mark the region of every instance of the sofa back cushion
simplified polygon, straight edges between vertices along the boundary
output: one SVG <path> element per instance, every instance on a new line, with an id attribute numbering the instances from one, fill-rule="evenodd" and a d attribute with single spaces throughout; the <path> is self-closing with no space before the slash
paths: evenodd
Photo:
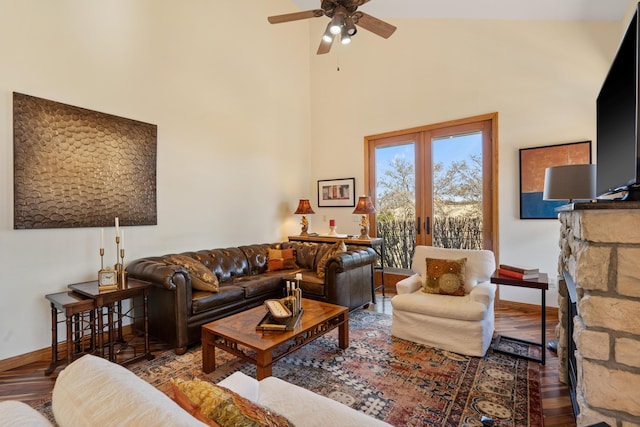
<path id="1" fill-rule="evenodd" d="M 416 246 L 412 264 L 412 270 L 420 275 L 423 281 L 423 286 L 427 275 L 426 268 L 426 258 L 450 259 L 457 259 L 466 258 L 465 273 L 464 277 L 465 281 L 465 293 L 469 293 L 478 283 L 489 281 L 491 276 L 495 270 L 495 258 L 493 252 L 488 250 L 475 250 L 459 249 L 441 248 L 430 246 Z"/>
<path id="2" fill-rule="evenodd" d="M 300 242 L 282 242 L 282 248 L 294 248 L 296 255 L 296 263 L 299 268 L 311 270 L 315 269 L 315 261 L 320 245 L 316 243 Z"/>
<path id="3" fill-rule="evenodd" d="M 220 283 L 228 282 L 235 278 L 248 275 L 250 270 L 246 255 L 245 255 L 241 248 L 224 248 L 199 251 L 195 253 L 196 258 L 216 275 Z"/>
<path id="4" fill-rule="evenodd" d="M 254 245 L 239 246 L 239 248 L 244 254 L 248 263 L 248 275 L 264 274 L 268 269 L 268 250 L 271 248 L 276 250 L 280 244 L 252 244 Z"/>

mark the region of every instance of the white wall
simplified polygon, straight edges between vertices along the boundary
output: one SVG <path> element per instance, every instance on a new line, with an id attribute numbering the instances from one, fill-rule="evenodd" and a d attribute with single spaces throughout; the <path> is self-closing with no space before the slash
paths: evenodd
<path id="1" fill-rule="evenodd" d="M 300 197 L 309 197 L 315 209 L 317 179 L 356 177 L 356 195 L 363 191 L 363 136 L 497 111 L 500 116 L 500 253 L 502 262 L 535 264 L 552 273 L 556 265 L 558 224 L 554 221 L 518 220 L 518 149 L 595 138 L 595 97 L 619 40 L 620 23 L 548 23 L 393 19 L 399 30 L 387 41 L 361 30 L 351 45 L 321 57 L 314 54 L 326 21 L 321 19 L 269 26 L 265 17 L 295 10 L 289 0 L 208 1 L 122 0 L 91 2 L 84 0 L 0 0 L 0 201 L 0 266 L 5 274 L 0 286 L 0 360 L 46 347 L 50 344 L 49 310 L 44 295 L 64 290 L 67 284 L 94 279 L 99 265 L 99 229 L 13 230 L 12 117 L 11 93 L 15 91 L 158 125 L 158 226 L 127 227 L 127 258 L 132 259 L 152 254 L 271 241 L 299 231 L 299 218 L 292 214 Z M 352 209 L 321 209 L 309 217 L 312 231 L 327 229 L 322 216 L 337 218 L 339 232 L 358 233 Z M 503 289 L 502 298 L 538 303 L 539 295 Z"/>
<path id="2" fill-rule="evenodd" d="M 99 266 L 99 228 L 32 230 L 13 230 L 12 91 L 19 92 L 158 125 L 157 198 L 158 226 L 126 227 L 128 260 L 154 254 L 276 241 L 298 229 L 299 218 L 292 214 L 300 196 L 309 194 L 310 116 L 308 24 L 294 23 L 279 27 L 270 25 L 265 17 L 293 9 L 292 2 L 279 0 L 208 1 L 130 0 L 93 1 L 77 0 L 0 0 L 0 209 L 0 266 L 4 274 L 0 286 L 0 360 L 46 347 L 50 344 L 50 311 L 44 295 L 65 290 L 68 284 L 95 279 Z"/>
<path id="3" fill-rule="evenodd" d="M 506 263 L 538 266 L 548 273 L 556 289 L 559 222 L 555 220 L 519 220 L 519 149 L 523 148 L 587 140 L 592 140 L 595 154 L 595 99 L 620 39 L 620 22 L 606 23 L 394 19 L 388 21 L 399 28 L 387 41 L 361 29 L 348 47 L 334 46 L 330 54 L 312 58 L 312 179 L 355 176 L 358 195 L 364 190 L 363 136 L 398 130 L 493 112 L 499 113 L 499 261 Z M 316 228 L 327 229 L 321 217 L 336 217 L 340 232 L 355 233 L 358 228 L 349 209 L 319 209 L 312 219 Z M 502 299 L 540 304 L 540 292 L 503 286 L 501 292 Z M 310 31 L 312 48 L 316 46 L 323 29 L 323 23 L 317 23 Z M 555 288 L 546 295 L 550 305 L 557 305 L 557 294 Z"/>

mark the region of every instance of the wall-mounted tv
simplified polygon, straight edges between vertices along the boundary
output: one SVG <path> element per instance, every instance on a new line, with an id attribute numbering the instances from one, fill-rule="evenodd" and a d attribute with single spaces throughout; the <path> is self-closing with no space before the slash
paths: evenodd
<path id="1" fill-rule="evenodd" d="M 602 198 L 619 195 L 626 199 L 637 199 L 640 185 L 640 149 L 640 141 L 638 132 L 639 114 L 639 75 L 639 41 L 638 24 L 639 5 L 625 33 L 597 99 L 597 148 L 596 167 L 597 173 L 596 192 Z"/>

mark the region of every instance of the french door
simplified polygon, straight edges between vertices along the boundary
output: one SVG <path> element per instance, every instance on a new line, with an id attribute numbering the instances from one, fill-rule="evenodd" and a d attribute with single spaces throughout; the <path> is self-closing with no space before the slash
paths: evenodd
<path id="1" fill-rule="evenodd" d="M 371 220 L 372 234 L 385 239 L 386 251 L 385 265 L 400 268 L 409 268 L 415 245 L 428 245 L 456 248 L 496 250 L 497 239 L 494 232 L 497 228 L 495 175 L 497 136 L 497 113 L 366 137 L 365 142 L 367 157 L 365 176 L 367 189 L 378 211 L 375 221 Z"/>

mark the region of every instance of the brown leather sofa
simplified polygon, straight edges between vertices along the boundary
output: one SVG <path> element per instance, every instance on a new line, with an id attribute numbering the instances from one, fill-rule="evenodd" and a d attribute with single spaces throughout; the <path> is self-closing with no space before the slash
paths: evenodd
<path id="1" fill-rule="evenodd" d="M 372 265 L 375 261 L 376 253 L 370 248 L 349 245 L 346 252 L 337 253 L 326 260 L 323 278 L 318 277 L 317 266 L 332 245 L 328 244 L 294 242 L 270 243 L 181 253 L 201 262 L 217 276 L 219 283 L 219 292 L 211 292 L 192 289 L 190 275 L 187 269 L 179 265 L 167 264 L 166 260 L 171 254 L 138 259 L 130 263 L 126 269 L 129 277 L 153 283 L 148 302 L 150 334 L 173 345 L 177 354 L 186 352 L 187 346 L 200 342 L 202 325 L 224 317 L 262 304 L 267 299 L 284 297 L 285 279 L 291 279 L 296 272 L 302 272 L 301 286 L 303 297 L 346 306 L 353 310 L 371 302 Z M 292 270 L 267 271 L 269 248 L 278 249 L 296 248 L 296 263 L 300 269 Z"/>

